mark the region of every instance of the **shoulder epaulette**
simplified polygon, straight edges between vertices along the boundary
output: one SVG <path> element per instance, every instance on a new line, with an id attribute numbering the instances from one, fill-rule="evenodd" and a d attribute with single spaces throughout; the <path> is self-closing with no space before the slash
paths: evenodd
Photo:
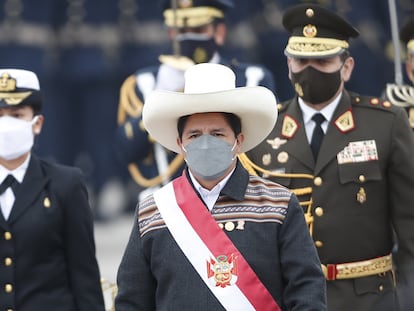
<path id="1" fill-rule="evenodd" d="M 351 104 L 354 106 L 364 107 L 378 109 L 389 111 L 393 110 L 393 106 L 390 101 L 384 99 L 379 97 L 364 96 L 356 94 L 350 94 L 351 98 Z"/>

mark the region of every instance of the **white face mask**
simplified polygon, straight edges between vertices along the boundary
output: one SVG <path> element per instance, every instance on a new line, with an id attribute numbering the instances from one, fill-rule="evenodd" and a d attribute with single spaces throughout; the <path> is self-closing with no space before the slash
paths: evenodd
<path id="1" fill-rule="evenodd" d="M 14 117 L 6 116 L 2 116 L 0 119 L 0 158 L 7 160 L 11 160 L 15 159 L 24 154 L 30 151 L 33 145 L 34 141 L 34 136 L 32 126 L 38 119 L 38 115 L 31 121 L 22 120 Z"/>

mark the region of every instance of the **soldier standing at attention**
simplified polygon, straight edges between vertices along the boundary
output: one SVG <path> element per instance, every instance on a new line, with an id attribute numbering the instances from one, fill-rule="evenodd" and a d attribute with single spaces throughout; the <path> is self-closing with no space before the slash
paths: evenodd
<path id="1" fill-rule="evenodd" d="M 155 89 L 174 91 L 182 91 L 184 84 L 184 70 L 193 64 L 202 63 L 219 63 L 229 67 L 236 73 L 236 86 L 265 86 L 274 92 L 274 83 L 272 74 L 264 66 L 235 62 L 224 59 L 219 53 L 219 49 L 225 42 L 227 30 L 225 20 L 226 12 L 234 6 L 233 1 L 229 0 L 196 0 L 192 1 L 180 0 L 175 1 L 176 7 L 172 6 L 172 0 L 162 0 L 161 3 L 169 37 L 180 55 L 161 55 L 159 64 L 140 69 L 126 79 L 121 88 L 118 117 L 119 126 L 115 140 L 116 145 L 121 161 L 127 165 L 132 177 L 142 190 L 140 197 L 142 198 L 169 181 L 171 177 L 178 177 L 183 167 L 183 157 L 165 149 L 151 138 L 143 126 L 141 112 L 146 95 Z"/>
<path id="2" fill-rule="evenodd" d="M 361 96 L 345 89 L 344 84 L 350 79 L 355 63 L 348 50 L 350 38 L 358 37 L 358 31 L 341 17 L 326 9 L 312 4 L 303 4 L 288 9 L 283 16 L 283 25 L 291 35 L 285 49 L 290 80 L 297 94 L 294 98 L 280 105 L 278 120 L 273 130 L 264 141 L 241 158 L 248 169 L 282 184 L 298 193 L 305 209 L 309 227 L 323 267 L 327 285 L 328 309 L 334 311 L 367 311 L 414 310 L 414 160 L 414 139 L 404 110 L 378 98 Z M 399 244 L 395 255 L 391 255 L 395 241 Z"/>

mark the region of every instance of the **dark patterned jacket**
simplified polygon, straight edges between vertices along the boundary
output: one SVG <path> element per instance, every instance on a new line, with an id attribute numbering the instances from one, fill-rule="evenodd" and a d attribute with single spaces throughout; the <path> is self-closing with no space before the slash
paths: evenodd
<path id="1" fill-rule="evenodd" d="M 212 215 L 244 257 L 283 310 L 325 310 L 325 284 L 319 261 L 304 220 L 303 213 L 294 195 L 279 185 L 255 176 L 249 176 L 240 163 L 220 194 L 219 198 L 211 211 Z M 224 310 L 190 263 L 176 243 L 165 224 L 151 195 L 140 204 L 131 235 L 118 272 L 118 294 L 115 305 L 117 311 L 148 310 Z"/>

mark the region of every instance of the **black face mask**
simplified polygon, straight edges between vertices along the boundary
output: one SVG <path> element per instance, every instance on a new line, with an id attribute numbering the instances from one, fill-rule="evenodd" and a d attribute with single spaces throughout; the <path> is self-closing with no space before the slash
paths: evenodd
<path id="1" fill-rule="evenodd" d="M 200 63 L 209 62 L 212 58 L 214 54 L 218 49 L 213 37 L 202 34 L 188 33 L 177 35 L 177 39 L 180 45 L 180 53 L 182 56 L 186 56 L 193 60 L 196 64 Z"/>
<path id="2" fill-rule="evenodd" d="M 342 67 L 337 71 L 330 73 L 325 73 L 315 69 L 311 66 L 308 67 L 297 73 L 291 73 L 291 81 L 294 88 L 299 97 L 300 97 L 306 102 L 312 104 L 319 104 L 325 102 L 329 100 L 335 95 L 339 88 L 341 83 L 341 76 L 340 71 Z"/>

